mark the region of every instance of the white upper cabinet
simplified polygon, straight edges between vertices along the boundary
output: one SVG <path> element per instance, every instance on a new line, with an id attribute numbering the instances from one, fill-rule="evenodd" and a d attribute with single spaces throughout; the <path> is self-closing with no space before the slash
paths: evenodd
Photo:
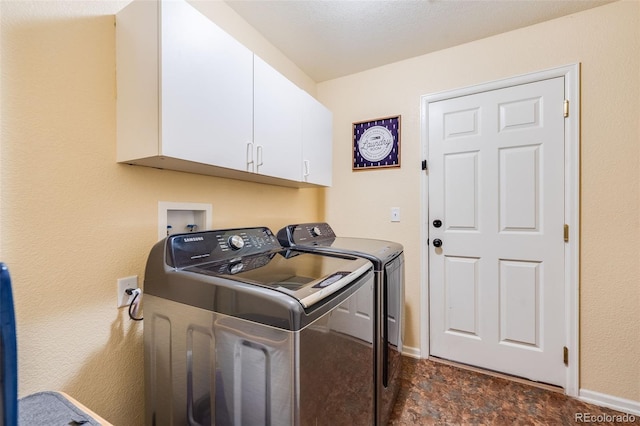
<path id="1" fill-rule="evenodd" d="M 160 69 L 161 81 L 161 146 L 163 155 L 241 170 L 246 168 L 246 144 L 252 140 L 253 100 L 253 53 L 238 42 L 191 6 L 182 1 L 163 1 L 161 5 Z"/>
<path id="2" fill-rule="evenodd" d="M 184 0 L 135 0 L 116 15 L 117 117 L 117 162 L 290 186 L 327 185 L 304 177 L 303 139 L 308 95 L 259 58 Z M 324 140 L 330 153 L 331 137 Z M 315 129 L 315 133 L 326 131 Z"/>
<path id="3" fill-rule="evenodd" d="M 134 1 L 117 15 L 118 161 L 162 167 L 167 157 L 237 169 L 246 169 L 245 145 L 252 140 L 253 100 L 253 53 L 184 1 Z M 145 164 L 154 160 L 157 164 Z"/>
<path id="4" fill-rule="evenodd" d="M 332 180 L 332 127 L 333 117 L 331 112 L 323 105 L 307 93 L 302 90 L 302 127 L 303 131 L 302 140 L 302 178 L 304 182 L 324 186 L 331 186 Z"/>
<path id="5" fill-rule="evenodd" d="M 302 91 L 295 85 L 257 56 L 254 56 L 254 133 L 255 155 L 255 169 L 257 173 L 298 181 L 302 180 L 300 166 L 302 159 L 302 113 L 301 109 Z"/>

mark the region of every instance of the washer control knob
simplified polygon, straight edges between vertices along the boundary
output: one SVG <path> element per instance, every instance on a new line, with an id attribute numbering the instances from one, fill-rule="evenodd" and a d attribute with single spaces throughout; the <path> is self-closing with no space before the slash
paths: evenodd
<path id="1" fill-rule="evenodd" d="M 318 226 L 314 226 L 311 230 L 311 234 L 313 237 L 317 237 L 322 235 L 322 233 L 319 227 Z"/>
<path id="2" fill-rule="evenodd" d="M 245 243 L 243 238 L 241 236 L 237 235 L 232 235 L 234 236 L 229 237 L 228 242 L 229 246 L 234 250 L 238 250 L 242 248 L 243 248 Z"/>

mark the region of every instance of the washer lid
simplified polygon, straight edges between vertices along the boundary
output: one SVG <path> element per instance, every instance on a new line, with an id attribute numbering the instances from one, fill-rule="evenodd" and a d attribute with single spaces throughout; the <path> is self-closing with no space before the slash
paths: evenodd
<path id="1" fill-rule="evenodd" d="M 389 241 L 363 238 L 341 237 L 337 237 L 332 241 L 325 245 L 318 245 L 320 246 L 330 248 L 338 252 L 344 253 L 356 256 L 371 256 L 383 260 L 397 256 L 403 249 L 402 245 L 398 243 Z"/>
<path id="2" fill-rule="evenodd" d="M 355 281 L 372 268 L 372 264 L 364 259 L 343 255 L 325 255 L 314 253 L 306 253 L 294 250 L 285 250 L 275 253 L 268 253 L 238 258 L 230 262 L 204 264 L 185 268 L 185 271 L 194 272 L 259 286 L 287 294 L 298 300 L 303 307 L 307 308 Z"/>

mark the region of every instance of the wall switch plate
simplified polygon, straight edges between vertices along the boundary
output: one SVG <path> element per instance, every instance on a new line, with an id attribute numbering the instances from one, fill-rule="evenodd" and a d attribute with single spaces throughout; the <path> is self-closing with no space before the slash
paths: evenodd
<path id="1" fill-rule="evenodd" d="M 390 221 L 393 222 L 400 222 L 400 208 L 398 207 L 393 207 L 391 208 L 391 212 Z"/>
<path id="2" fill-rule="evenodd" d="M 136 289 L 138 288 L 138 275 L 117 279 L 117 308 L 128 306 L 130 305 L 133 299 L 134 295 L 128 295 L 126 292 L 127 288 Z"/>

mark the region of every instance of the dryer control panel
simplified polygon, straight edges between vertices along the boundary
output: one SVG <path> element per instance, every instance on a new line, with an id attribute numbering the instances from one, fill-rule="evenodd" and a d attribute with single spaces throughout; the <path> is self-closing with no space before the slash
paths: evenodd
<path id="1" fill-rule="evenodd" d="M 279 231 L 277 235 L 279 243 L 285 247 L 294 247 L 297 245 L 329 245 L 335 240 L 336 236 L 333 230 L 328 223 L 320 222 L 315 223 L 308 223 L 292 225 L 289 225 Z"/>
<path id="2" fill-rule="evenodd" d="M 254 228 L 244 228 L 197 232 L 173 235 L 166 239 L 166 264 L 176 268 L 182 268 L 203 263 L 228 261 L 234 258 L 248 256 L 281 250 L 282 248 L 275 236 L 268 227 L 258 227 Z"/>

